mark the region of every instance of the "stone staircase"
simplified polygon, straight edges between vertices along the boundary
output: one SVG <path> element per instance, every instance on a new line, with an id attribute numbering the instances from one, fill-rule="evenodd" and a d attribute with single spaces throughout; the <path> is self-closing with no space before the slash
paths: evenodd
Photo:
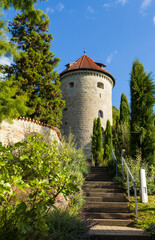
<path id="1" fill-rule="evenodd" d="M 107 239 L 111 240 L 120 239 L 137 239 L 135 240 L 142 239 L 151 239 L 144 236 L 142 229 L 140 233 L 139 229 L 128 228 L 126 227 L 132 224 L 131 214 L 128 201 L 125 196 L 118 184 L 112 181 L 112 179 L 109 175 L 107 167 L 91 167 L 90 172 L 83 186 L 84 193 L 85 197 L 85 204 L 83 210 L 86 219 L 92 220 L 92 224 L 95 226 L 90 231 L 92 235 L 89 239 Z M 96 235 L 96 229 L 101 229 L 100 233 Z M 94 233 L 92 232 L 94 228 Z M 110 227 L 111 231 L 109 229 Z"/>
<path id="2" fill-rule="evenodd" d="M 128 226 L 132 221 L 130 215 L 131 215 L 127 200 L 123 193 L 122 192 L 118 184 L 113 182 L 111 178 L 108 173 L 108 169 L 105 167 L 91 167 L 90 173 L 88 177 L 87 177 L 83 187 L 85 196 L 85 204 L 84 208 L 85 216 L 89 219 L 93 219 L 93 223 L 98 225 L 111 226 Z"/>

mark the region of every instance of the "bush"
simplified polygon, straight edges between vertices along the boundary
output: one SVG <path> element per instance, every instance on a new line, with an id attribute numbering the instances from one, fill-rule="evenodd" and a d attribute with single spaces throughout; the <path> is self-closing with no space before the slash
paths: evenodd
<path id="1" fill-rule="evenodd" d="M 68 150 L 65 145 L 58 145 L 55 141 L 51 145 L 45 142 L 41 136 L 37 135 L 38 136 L 29 136 L 26 142 L 20 143 L 7 147 L 0 146 L 1 150 L 0 159 L 0 169 L 1 173 L 0 178 L 0 239 L 18 239 L 27 239 L 32 240 L 37 239 L 42 240 L 46 239 L 48 228 L 48 215 L 52 208 L 59 193 L 69 197 L 80 194 L 82 199 L 81 187 L 84 180 L 83 174 L 87 172 L 87 166 L 86 162 L 82 156 L 82 151 L 71 147 Z"/>
<path id="2" fill-rule="evenodd" d="M 55 211 L 51 213 L 50 213 L 48 217 L 48 229 L 49 227 L 48 235 L 50 239 L 55 240 L 83 240 L 87 238 L 87 233 L 89 228 L 88 223 L 85 222 L 81 217 L 74 213 L 74 214 L 69 211 Z"/>

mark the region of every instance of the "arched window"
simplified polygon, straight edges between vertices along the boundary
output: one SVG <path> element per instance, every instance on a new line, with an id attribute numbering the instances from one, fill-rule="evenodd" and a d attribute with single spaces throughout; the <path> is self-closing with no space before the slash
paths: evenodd
<path id="1" fill-rule="evenodd" d="M 103 118 L 103 111 L 101 110 L 99 110 L 98 115 L 99 117 Z"/>
<path id="2" fill-rule="evenodd" d="M 104 84 L 101 82 L 97 82 L 97 87 L 103 89 L 104 89 Z"/>
<path id="3" fill-rule="evenodd" d="M 74 82 L 70 82 L 69 85 L 70 88 L 74 88 Z"/>

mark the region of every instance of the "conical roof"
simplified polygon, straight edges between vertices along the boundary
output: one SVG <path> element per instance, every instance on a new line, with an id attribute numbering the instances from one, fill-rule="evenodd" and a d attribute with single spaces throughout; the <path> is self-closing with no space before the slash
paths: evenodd
<path id="1" fill-rule="evenodd" d="M 113 82 L 115 86 L 115 80 L 113 76 L 106 70 L 104 69 L 105 65 L 103 64 L 94 62 L 92 59 L 85 54 L 84 55 L 80 57 L 77 61 L 69 65 L 68 63 L 66 66 L 69 66 L 67 69 L 60 73 L 60 76 L 62 76 L 66 73 L 71 72 L 69 71 L 84 70 L 88 69 L 91 70 L 98 71 L 103 73 L 103 72 L 110 77 L 113 81 Z"/>

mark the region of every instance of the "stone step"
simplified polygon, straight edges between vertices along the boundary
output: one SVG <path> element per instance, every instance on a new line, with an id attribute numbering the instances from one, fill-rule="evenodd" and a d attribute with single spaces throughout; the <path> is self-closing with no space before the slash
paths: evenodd
<path id="1" fill-rule="evenodd" d="M 111 178 L 107 177 L 88 177 L 87 176 L 86 181 L 94 181 L 98 182 L 105 181 L 106 182 L 111 181 Z"/>
<path id="2" fill-rule="evenodd" d="M 90 203 L 86 203 L 83 208 L 83 211 L 86 212 L 91 213 L 89 212 L 102 213 L 130 213 L 130 209 L 129 208 L 125 206 L 115 207 L 108 207 L 103 205 L 97 206 L 99 205 L 92 203 L 94 204 Z"/>
<path id="3" fill-rule="evenodd" d="M 100 191 L 94 191 L 96 192 L 89 190 L 91 191 L 85 191 L 84 194 L 85 197 L 101 197 L 114 199 L 117 198 L 121 199 L 122 198 L 126 200 L 127 200 L 124 194 L 125 193 L 120 193 L 120 192 L 118 193 L 109 192 L 111 193 L 108 192 L 108 193 Z"/>
<path id="4" fill-rule="evenodd" d="M 98 225 L 101 226 L 128 226 L 134 221 L 131 219 L 127 220 L 125 219 L 93 219 L 93 223 Z"/>
<path id="5" fill-rule="evenodd" d="M 97 207 L 95 206 L 101 207 L 105 207 L 110 209 L 113 208 L 129 208 L 129 206 L 128 202 L 86 202 L 86 205 L 90 207 L 90 206 Z"/>
<path id="6" fill-rule="evenodd" d="M 111 181 L 104 181 L 106 182 L 102 181 L 85 181 L 84 185 L 83 186 L 83 187 L 87 186 L 91 186 L 93 188 L 102 188 L 107 187 L 105 188 L 109 187 L 107 188 L 111 187 L 115 188 L 119 188 L 119 184 L 115 183 Z"/>
<path id="7" fill-rule="evenodd" d="M 103 193 L 101 194 L 109 193 L 116 194 L 117 193 L 121 193 L 121 190 L 118 188 L 111 188 L 113 187 L 109 188 L 105 188 L 107 187 L 101 188 L 92 188 L 88 186 L 89 187 L 85 187 L 83 188 L 84 192 L 90 192 L 96 194 L 98 192 Z"/>
<path id="8" fill-rule="evenodd" d="M 89 234 L 87 239 L 90 240 L 154 240 L 154 238 L 149 235 L 140 234 L 138 235 L 139 234 L 134 235 L 130 235 L 130 233 L 127 234 L 119 233 L 113 235 L 112 233 L 110 234 Z"/>
<path id="9" fill-rule="evenodd" d="M 91 212 L 88 212 L 84 213 L 85 217 L 90 219 L 126 219 L 126 220 L 131 218 L 131 213 L 104 213 L 100 212 L 100 213 Z"/>
<path id="10" fill-rule="evenodd" d="M 98 196 L 94 196 L 92 197 L 88 196 L 88 193 L 85 198 L 84 198 L 86 202 L 127 202 L 128 200 L 123 196 L 119 197 L 121 196 L 112 196 L 114 197 L 110 196 L 111 197 L 105 196 L 100 196 L 102 197 Z"/>

